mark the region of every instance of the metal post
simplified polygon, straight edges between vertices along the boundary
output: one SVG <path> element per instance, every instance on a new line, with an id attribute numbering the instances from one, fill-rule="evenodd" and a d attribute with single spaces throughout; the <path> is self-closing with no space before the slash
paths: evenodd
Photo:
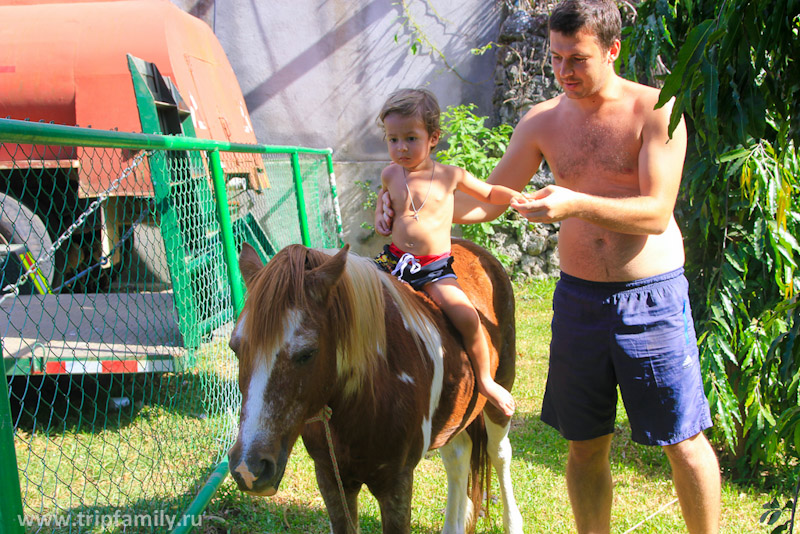
<path id="1" fill-rule="evenodd" d="M 22 534 L 24 530 L 21 524 L 23 513 L 17 462 L 14 445 L 14 431 L 11 414 L 8 389 L 7 378 L 4 371 L 0 377 L 0 496 L 0 532 L 11 534 Z"/>
<path id="2" fill-rule="evenodd" d="M 332 152 L 326 155 L 326 161 L 332 195 L 332 199 L 334 207 L 334 211 L 336 219 L 337 229 L 337 238 L 340 246 L 343 246 L 343 232 L 342 221 L 336 186 L 336 181 L 332 159 Z"/>
<path id="3" fill-rule="evenodd" d="M 294 150 L 291 154 L 291 161 L 293 174 L 293 178 L 296 198 L 300 228 L 301 232 L 302 244 L 308 247 L 311 245 L 304 194 L 302 183 L 302 175 L 299 162 L 298 152 Z"/>
<path id="4" fill-rule="evenodd" d="M 243 282 L 239 268 L 238 259 L 229 210 L 226 186 L 220 156 L 219 149 L 208 152 L 215 195 L 218 221 L 220 225 L 224 259 L 226 263 L 235 313 L 238 317 L 244 306 L 244 297 Z"/>

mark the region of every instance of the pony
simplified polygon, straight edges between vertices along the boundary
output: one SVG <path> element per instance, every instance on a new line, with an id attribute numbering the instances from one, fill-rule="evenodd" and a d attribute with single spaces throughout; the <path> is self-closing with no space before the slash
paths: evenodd
<path id="1" fill-rule="evenodd" d="M 505 533 L 522 534 L 522 520 L 513 493 L 510 474 L 511 448 L 508 436 L 510 420 L 478 393 L 473 369 L 456 330 L 429 297 L 377 268 L 373 260 L 350 253 L 348 244 L 336 253 L 289 244 L 264 265 L 253 248 L 245 243 L 238 259 L 248 296 L 231 335 L 230 346 L 237 355 L 242 403 L 237 437 L 228 454 L 230 471 L 240 490 L 255 495 L 270 496 L 276 494 L 293 446 L 300 435 L 314 463 L 317 482 L 326 507 L 332 534 L 358 534 L 358 493 L 365 484 L 379 504 L 384 534 L 410 533 L 413 472 L 427 451 L 439 448 L 447 475 L 447 503 L 442 533 L 450 534 L 472 532 L 487 484 L 490 461 L 499 479 Z M 478 311 L 489 342 L 496 381 L 511 391 L 515 374 L 515 333 L 514 298 L 509 278 L 496 258 L 472 242 L 454 239 L 452 250 L 457 278 Z"/>

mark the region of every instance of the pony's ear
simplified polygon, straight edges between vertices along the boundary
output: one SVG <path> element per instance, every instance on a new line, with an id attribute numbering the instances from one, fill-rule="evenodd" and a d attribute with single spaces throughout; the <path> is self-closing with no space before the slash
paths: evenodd
<path id="1" fill-rule="evenodd" d="M 306 281 L 308 285 L 308 295 L 316 302 L 322 305 L 326 304 L 332 288 L 337 284 L 343 273 L 346 265 L 347 255 L 350 247 L 347 243 L 340 251 L 321 265 L 312 270 L 307 276 Z"/>
<path id="2" fill-rule="evenodd" d="M 239 258 L 239 266 L 242 277 L 246 285 L 248 286 L 253 277 L 264 265 L 254 248 L 249 244 L 245 242 L 242 247 Z"/>

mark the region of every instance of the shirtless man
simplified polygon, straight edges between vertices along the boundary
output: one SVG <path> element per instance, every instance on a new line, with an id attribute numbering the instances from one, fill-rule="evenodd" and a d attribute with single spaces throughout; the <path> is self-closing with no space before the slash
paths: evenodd
<path id="1" fill-rule="evenodd" d="M 564 0 L 554 8 L 550 21 L 550 42 L 553 70 L 564 94 L 533 107 L 516 126 L 507 151 L 487 181 L 521 190 L 546 159 L 555 177 L 555 184 L 531 194 L 526 202 L 512 202 L 512 206 L 532 222 L 549 223 L 561 221 L 559 247 L 562 275 L 555 292 L 550 365 L 541 418 L 569 440 L 566 482 L 578 533 L 610 533 L 612 482 L 609 457 L 619 385 L 635 441 L 663 447 L 672 467 L 674 484 L 689 533 L 718 533 L 720 506 L 720 473 L 715 453 L 702 432 L 712 424 L 703 389 L 686 279 L 683 275 L 684 252 L 681 232 L 673 216 L 688 139 L 683 121 L 671 137 L 667 136 L 671 105 L 656 109 L 659 91 L 618 77 L 612 66 L 620 51 L 620 15 L 614 0 Z M 456 200 L 455 222 L 473 223 L 496 218 L 504 210 L 461 197 Z M 392 214 L 383 199 L 384 218 L 376 218 L 378 232 L 388 231 Z"/>

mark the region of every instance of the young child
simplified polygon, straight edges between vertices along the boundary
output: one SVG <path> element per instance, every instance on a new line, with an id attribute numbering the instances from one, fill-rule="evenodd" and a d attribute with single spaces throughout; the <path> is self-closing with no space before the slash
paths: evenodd
<path id="1" fill-rule="evenodd" d="M 381 174 L 382 186 L 379 198 L 388 191 L 395 215 L 392 229 L 393 241 L 376 260 L 380 266 L 418 290 L 423 289 L 444 312 L 460 332 L 477 377 L 478 390 L 507 416 L 513 415 L 515 404 L 510 393 L 492 379 L 488 344 L 480 326 L 478 313 L 459 285 L 452 267 L 450 231 L 453 219 L 454 195 L 456 189 L 488 203 L 507 205 L 513 199 L 521 196 L 519 192 L 502 186 L 494 186 L 479 180 L 463 169 L 433 161 L 431 154 L 440 137 L 438 101 L 430 91 L 423 89 L 402 89 L 392 94 L 382 108 L 377 121 L 383 126 L 391 162 Z M 383 216 L 379 201 L 376 217 Z"/>

